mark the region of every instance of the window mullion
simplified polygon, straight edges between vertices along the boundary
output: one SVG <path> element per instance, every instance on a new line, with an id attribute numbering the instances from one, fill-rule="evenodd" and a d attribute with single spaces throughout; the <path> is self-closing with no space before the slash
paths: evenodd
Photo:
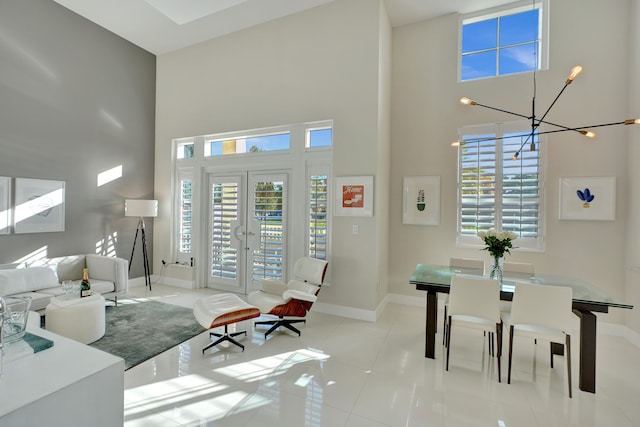
<path id="1" fill-rule="evenodd" d="M 495 75 L 498 76 L 500 75 L 500 59 L 499 61 L 501 48 L 500 42 L 501 24 L 501 17 L 498 17 L 497 21 L 496 42 L 495 66 Z"/>
<path id="2" fill-rule="evenodd" d="M 495 150 L 495 204 L 495 228 L 498 230 L 502 230 L 502 223 L 503 211 L 502 213 L 503 185 L 504 176 L 503 171 L 503 156 L 504 158 L 503 149 L 503 129 L 499 125 L 496 133 Z"/>

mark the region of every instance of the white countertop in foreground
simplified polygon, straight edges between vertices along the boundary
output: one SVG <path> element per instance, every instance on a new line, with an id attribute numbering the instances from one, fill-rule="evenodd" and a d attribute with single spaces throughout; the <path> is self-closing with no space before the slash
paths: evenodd
<path id="1" fill-rule="evenodd" d="M 69 339 L 36 327 L 28 327 L 27 331 L 31 333 L 54 341 L 53 347 L 5 363 L 0 381 L 0 420 L 7 415 L 16 416 L 12 413 L 42 400 L 55 399 L 57 392 L 63 399 L 72 400 L 60 406 L 61 417 L 66 407 L 67 415 L 69 409 L 76 410 L 84 405 L 89 412 L 93 405 L 103 409 L 103 406 L 116 405 L 123 406 L 123 395 L 124 361 L 120 358 Z M 90 387 L 86 380 L 99 382 Z M 103 375 L 105 370 L 114 370 L 107 376 Z M 47 416 L 55 418 L 57 414 L 50 414 Z M 46 407 L 55 407 L 47 403 Z M 77 400 L 73 401 L 75 392 Z M 114 384 L 102 384 L 106 382 Z"/>

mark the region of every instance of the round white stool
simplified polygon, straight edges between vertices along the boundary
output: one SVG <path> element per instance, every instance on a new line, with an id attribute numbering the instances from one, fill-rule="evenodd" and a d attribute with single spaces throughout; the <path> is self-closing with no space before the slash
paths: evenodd
<path id="1" fill-rule="evenodd" d="M 105 330 L 105 300 L 99 293 L 93 293 L 91 296 L 82 298 L 75 296 L 69 299 L 69 295 L 52 298 L 50 303 L 45 310 L 45 321 L 46 329 L 50 331 L 69 338 L 84 344 L 88 344 L 93 342 L 104 336 Z"/>

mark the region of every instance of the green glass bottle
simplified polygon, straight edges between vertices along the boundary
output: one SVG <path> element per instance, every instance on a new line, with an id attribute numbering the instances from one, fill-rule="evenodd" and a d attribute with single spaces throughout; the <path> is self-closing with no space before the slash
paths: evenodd
<path id="1" fill-rule="evenodd" d="M 80 295 L 82 297 L 87 297 L 91 295 L 91 288 L 88 276 L 88 269 L 84 267 L 83 272 L 83 276 L 81 284 Z"/>

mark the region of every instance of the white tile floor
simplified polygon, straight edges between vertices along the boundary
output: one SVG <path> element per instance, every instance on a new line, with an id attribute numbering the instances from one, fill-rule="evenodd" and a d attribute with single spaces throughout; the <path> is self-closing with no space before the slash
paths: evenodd
<path id="1" fill-rule="evenodd" d="M 300 337 L 286 332 L 276 332 L 267 339 L 247 321 L 238 324 L 238 329 L 247 329 L 244 353 L 234 346 L 212 349 L 203 357 L 200 350 L 210 341 L 206 332 L 125 372 L 125 426 L 253 426 L 268 427 L 329 426 L 369 427 L 384 426 L 491 426 L 495 427 L 608 426 L 640 426 L 640 349 L 623 338 L 598 333 L 597 394 L 586 393 L 578 389 L 578 340 L 574 338 L 573 367 L 574 371 L 573 398 L 568 399 L 564 357 L 556 357 L 554 370 L 549 367 L 547 342 L 516 341 L 511 385 L 506 384 L 507 350 L 503 358 L 503 383 L 497 383 L 497 364 L 487 354 L 482 333 L 454 329 L 449 372 L 444 371 L 442 347 L 437 345 L 436 360 L 424 359 L 424 309 L 390 304 L 377 322 L 373 323 L 311 312 Z M 207 290 L 189 291 L 155 284 L 151 293 L 140 287 L 132 289 L 129 295 L 153 298 L 190 308 L 194 300 L 212 292 Z"/>

